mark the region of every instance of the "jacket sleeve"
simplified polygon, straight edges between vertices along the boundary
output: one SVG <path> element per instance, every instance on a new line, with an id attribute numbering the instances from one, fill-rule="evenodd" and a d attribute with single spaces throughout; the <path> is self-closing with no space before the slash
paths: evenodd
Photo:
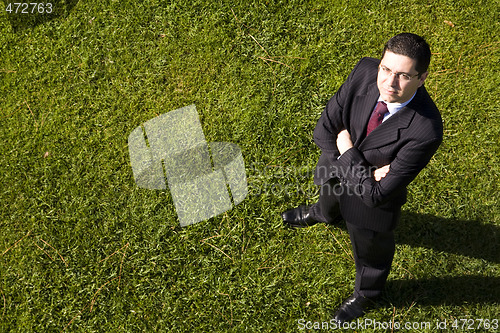
<path id="1" fill-rule="evenodd" d="M 322 152 L 328 154 L 329 160 L 335 160 L 340 154 L 337 148 L 336 141 L 338 133 L 345 128 L 345 126 L 342 121 L 344 108 L 349 99 L 353 79 L 364 58 L 363 57 L 354 68 L 346 80 L 331 99 L 329 101 L 316 125 L 313 136 L 315 142 Z"/>
<path id="2" fill-rule="evenodd" d="M 410 183 L 427 164 L 438 148 L 443 138 L 439 137 L 420 142 L 416 141 L 411 141 L 402 148 L 390 165 L 390 169 L 386 176 L 377 182 L 373 177 L 372 173 L 375 167 L 370 165 L 365 159 L 362 153 L 355 147 L 351 148 L 342 154 L 338 160 L 334 161 L 334 168 L 342 184 L 346 186 L 368 206 L 372 208 L 383 204 L 394 197 Z"/>

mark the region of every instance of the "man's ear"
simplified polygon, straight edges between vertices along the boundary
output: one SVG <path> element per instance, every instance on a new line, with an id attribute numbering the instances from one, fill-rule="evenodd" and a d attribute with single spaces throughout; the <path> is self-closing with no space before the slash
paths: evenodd
<path id="1" fill-rule="evenodd" d="M 429 73 L 427 72 L 426 72 L 422 74 L 419 79 L 420 83 L 419 81 L 419 87 L 421 87 L 424 83 L 424 82 L 426 79 Z"/>

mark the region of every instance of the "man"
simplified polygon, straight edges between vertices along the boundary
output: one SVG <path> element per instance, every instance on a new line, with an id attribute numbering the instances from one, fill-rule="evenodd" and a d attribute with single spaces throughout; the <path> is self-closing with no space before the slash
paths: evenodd
<path id="1" fill-rule="evenodd" d="M 406 202 L 407 186 L 427 164 L 441 143 L 443 133 L 441 116 L 423 85 L 427 77 L 431 54 L 429 46 L 423 38 L 414 34 L 404 33 L 395 36 L 386 43 L 381 60 L 365 57 L 357 64 L 344 83 L 329 101 L 314 130 L 314 140 L 321 150 L 314 177 L 315 184 L 321 186 L 318 202 L 311 206 L 301 206 L 283 213 L 284 223 L 292 227 L 307 227 L 319 222 L 332 224 L 343 218 L 346 222 L 352 245 L 356 269 L 354 293 L 344 301 L 335 314 L 334 320 L 340 324 L 362 316 L 371 307 L 382 292 L 390 270 L 395 248 L 393 231 L 401 215 L 401 206 Z"/>

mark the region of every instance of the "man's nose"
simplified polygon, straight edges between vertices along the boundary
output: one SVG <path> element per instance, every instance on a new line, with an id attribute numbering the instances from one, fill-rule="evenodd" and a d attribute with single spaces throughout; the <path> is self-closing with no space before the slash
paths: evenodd
<path id="1" fill-rule="evenodd" d="M 399 80 L 396 74 L 390 73 L 389 77 L 387 79 L 391 87 L 395 87 L 399 85 Z"/>

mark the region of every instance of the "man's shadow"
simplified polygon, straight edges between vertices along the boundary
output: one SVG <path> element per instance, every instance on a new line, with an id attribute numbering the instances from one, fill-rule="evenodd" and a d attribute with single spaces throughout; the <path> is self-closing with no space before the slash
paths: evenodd
<path id="1" fill-rule="evenodd" d="M 52 0 L 41 3 L 40 2 L 34 3 L 29 1 L 25 2 L 18 1 L 4 0 L 4 13 L 11 26 L 14 33 L 18 33 L 26 29 L 34 28 L 38 25 L 48 22 L 57 18 L 66 17 L 80 0 Z"/>
<path id="2" fill-rule="evenodd" d="M 492 224 L 487 224 L 480 221 L 447 219 L 428 215 L 417 214 L 403 211 L 400 223 L 395 232 L 396 244 L 405 244 L 415 247 L 430 248 L 439 252 L 450 253 L 485 261 L 484 265 L 495 265 L 500 263 L 499 242 L 499 227 Z M 470 303 L 498 303 L 500 299 L 500 276 L 487 276 L 477 271 L 472 271 L 463 275 L 457 276 L 449 276 L 429 277 L 424 279 L 407 277 L 407 279 L 395 280 L 388 280 L 386 296 L 393 306 L 408 306 L 415 302 L 422 305 L 456 305 Z M 447 260 L 445 255 L 442 260 Z"/>

